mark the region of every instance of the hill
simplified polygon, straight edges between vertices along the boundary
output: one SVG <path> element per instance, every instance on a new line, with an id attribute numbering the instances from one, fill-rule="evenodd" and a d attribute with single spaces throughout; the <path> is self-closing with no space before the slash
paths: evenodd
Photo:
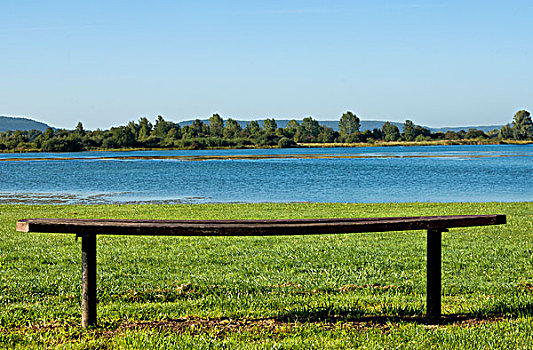
<path id="1" fill-rule="evenodd" d="M 39 122 L 28 118 L 0 116 L 0 133 L 9 130 L 15 131 L 16 130 L 31 130 L 33 129 L 41 131 L 45 131 L 50 126 L 42 122 Z"/>
<path id="2" fill-rule="evenodd" d="M 502 125 L 489 125 L 485 126 L 474 126 L 454 127 L 430 128 L 431 132 L 441 132 L 452 131 L 457 132 L 462 130 L 467 131 L 470 129 L 475 129 L 480 130 L 484 132 L 487 132 L 496 129 L 500 129 L 504 126 Z"/>
<path id="3" fill-rule="evenodd" d="M 43 132 L 50 126 L 45 123 L 22 117 L 14 117 L 0 116 L 0 132 L 11 130 L 30 130 L 35 129 Z M 444 127 L 436 128 L 424 126 L 434 132 L 458 131 L 463 130 L 467 131 L 471 128 L 477 129 L 486 132 L 496 129 L 500 129 L 503 125 L 490 125 L 486 126 L 475 126 L 453 127 Z M 376 128 L 380 129 L 385 122 L 386 121 L 372 120 L 361 120 L 361 131 L 372 130 Z M 319 124 L 331 128 L 336 131 L 338 131 L 338 120 L 318 120 Z M 286 119 L 276 120 L 278 127 L 285 128 L 290 120 Z M 178 123 L 181 127 L 192 124 L 194 120 L 186 120 Z M 244 129 L 250 121 L 246 120 L 236 120 L 241 126 Z M 402 131 L 403 127 L 403 123 L 397 122 L 390 122 L 395 125 Z M 261 126 L 265 120 L 258 120 L 258 121 Z M 203 119 L 203 123 L 208 123 L 208 119 Z M 303 120 L 296 120 L 300 123 Z"/>

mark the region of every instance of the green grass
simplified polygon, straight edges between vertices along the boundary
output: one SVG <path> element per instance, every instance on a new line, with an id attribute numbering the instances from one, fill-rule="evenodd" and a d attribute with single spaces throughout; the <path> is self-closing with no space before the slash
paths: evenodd
<path id="1" fill-rule="evenodd" d="M 533 348 L 533 202 L 493 203 L 318 204 L 314 203 L 272 204 L 51 206 L 0 205 L 0 348 L 139 349 L 143 348 L 258 349 L 317 348 Z M 15 231 L 16 219 L 37 217 L 199 219 L 304 218 L 482 214 L 507 214 L 508 225 L 454 229 L 443 235 L 443 309 L 446 325 L 426 326 L 421 319 L 425 312 L 425 235 L 423 231 L 294 237 L 126 237 L 102 236 L 98 238 L 98 312 L 100 329 L 80 329 L 80 242 L 72 235 L 21 233 Z"/>

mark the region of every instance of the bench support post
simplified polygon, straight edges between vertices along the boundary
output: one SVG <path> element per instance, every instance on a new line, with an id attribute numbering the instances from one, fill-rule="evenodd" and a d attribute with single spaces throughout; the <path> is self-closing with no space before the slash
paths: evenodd
<path id="1" fill-rule="evenodd" d="M 441 317 L 441 246 L 442 230 L 428 230 L 427 235 L 427 313 L 426 317 L 429 322 L 438 322 Z"/>
<path id="2" fill-rule="evenodd" d="M 82 327 L 96 326 L 97 322 L 97 315 L 96 276 L 96 267 L 97 263 L 96 258 L 96 235 L 81 235 L 82 245 L 82 298 L 81 302 L 82 314 Z"/>

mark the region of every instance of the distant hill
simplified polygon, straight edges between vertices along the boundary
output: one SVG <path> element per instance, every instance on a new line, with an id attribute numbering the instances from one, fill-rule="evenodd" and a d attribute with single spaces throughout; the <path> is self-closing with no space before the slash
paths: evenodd
<path id="1" fill-rule="evenodd" d="M 42 122 L 39 122 L 28 118 L 0 116 L 0 133 L 9 130 L 15 131 L 16 130 L 31 130 L 33 129 L 41 131 L 45 131 L 50 126 Z"/>
<path id="2" fill-rule="evenodd" d="M 487 132 L 496 129 L 500 129 L 504 126 L 502 125 L 490 125 L 486 126 L 474 126 L 454 127 L 430 128 L 431 132 L 441 132 L 452 131 L 457 132 L 462 130 L 467 131 L 472 128 L 473 129 L 482 130 L 480 131 Z"/>
<path id="3" fill-rule="evenodd" d="M 36 121 L 28 118 L 0 116 L 0 132 L 11 130 L 30 130 L 35 129 L 43 132 L 50 126 L 45 123 Z M 435 128 L 424 126 L 434 132 L 458 131 L 463 130 L 467 131 L 471 128 L 477 129 L 486 132 L 496 129 L 500 129 L 504 125 L 490 125 L 486 126 L 475 126 L 453 127 L 447 127 Z M 361 120 L 361 131 L 372 130 L 376 128 L 380 129 L 386 121 L 372 120 Z M 318 120 L 319 124 L 331 128 L 336 131 L 338 131 L 338 120 L 332 120 L 322 121 Z M 285 128 L 290 120 L 287 119 L 275 120 L 279 128 Z M 181 127 L 192 124 L 194 120 L 186 120 L 178 123 Z M 250 121 L 246 120 L 236 120 L 241 126 L 244 129 Z M 397 122 L 389 122 L 395 125 L 402 131 L 403 129 L 403 123 Z M 258 121 L 261 126 L 265 120 L 258 120 Z M 203 119 L 203 123 L 208 123 L 208 119 Z M 301 124 L 302 120 L 296 120 Z"/>
<path id="4" fill-rule="evenodd" d="M 490 125 L 488 126 L 476 126 L 454 127 L 449 127 L 435 128 L 424 126 L 422 126 L 429 129 L 433 132 L 445 132 L 449 130 L 456 132 L 462 130 L 468 131 L 468 129 L 472 128 L 480 130 L 487 132 L 494 129 L 500 129 L 503 125 Z M 372 130 L 376 128 L 380 129 L 386 121 L 368 120 L 361 120 L 361 131 Z M 332 130 L 338 131 L 338 120 L 328 121 L 322 121 L 318 120 L 319 124 L 334 129 Z M 279 128 L 285 128 L 290 120 L 275 120 Z M 193 120 L 179 122 L 179 124 L 182 127 L 186 125 L 191 125 L 193 122 Z M 394 125 L 396 125 L 402 132 L 403 128 L 403 123 L 395 122 L 389 122 Z M 250 121 L 237 120 L 243 129 Z M 261 126 L 265 120 L 258 120 L 258 121 Z M 204 119 L 203 122 L 208 123 L 208 119 Z M 300 123 L 303 120 L 296 120 Z"/>

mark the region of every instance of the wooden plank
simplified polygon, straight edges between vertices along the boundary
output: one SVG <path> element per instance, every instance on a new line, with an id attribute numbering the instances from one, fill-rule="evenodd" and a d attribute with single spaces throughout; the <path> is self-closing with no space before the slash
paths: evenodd
<path id="1" fill-rule="evenodd" d="M 26 219 L 17 221 L 17 230 L 23 232 L 63 233 L 120 235 L 189 236 L 256 236 L 279 235 L 298 235 L 395 231 L 416 230 L 444 230 L 448 228 L 506 224 L 506 215 L 458 215 L 452 216 L 382 218 L 309 219 L 265 220 L 129 220 L 103 219 Z"/>

